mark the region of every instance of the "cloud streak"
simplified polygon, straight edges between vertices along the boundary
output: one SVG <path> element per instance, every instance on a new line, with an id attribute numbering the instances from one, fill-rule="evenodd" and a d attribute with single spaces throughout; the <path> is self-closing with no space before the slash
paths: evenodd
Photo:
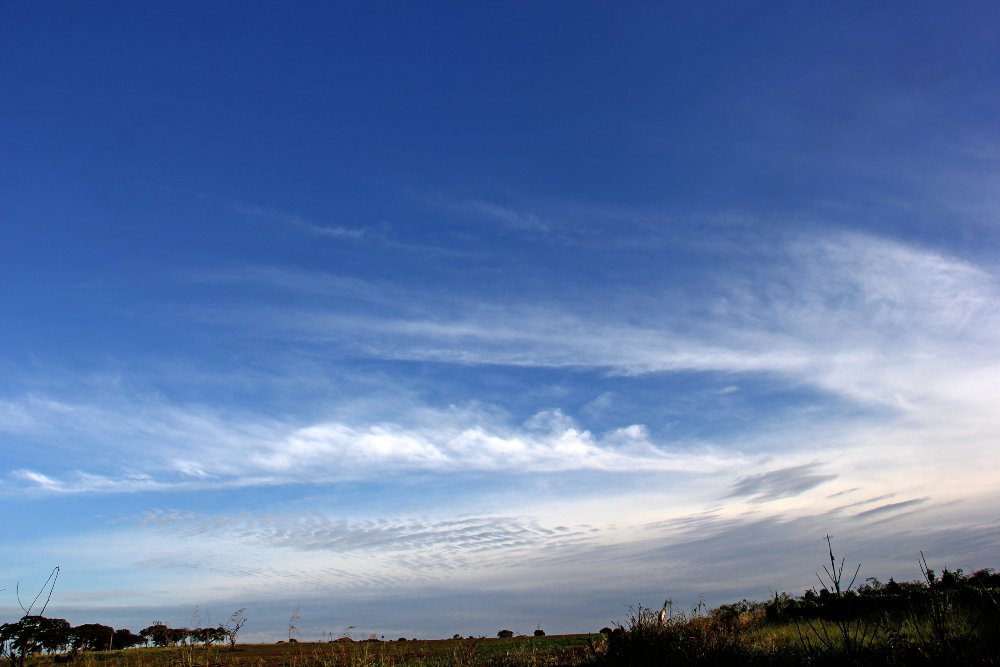
<path id="1" fill-rule="evenodd" d="M 856 516 L 859 518 L 866 518 L 891 512 L 924 504 L 931 498 L 923 497 L 881 505 L 858 513 Z"/>
<path id="2" fill-rule="evenodd" d="M 60 434 L 73 433 L 74 443 L 90 442 L 87 464 L 100 470 L 83 470 L 58 478 L 31 468 L 17 469 L 11 477 L 37 490 L 54 493 L 128 491 L 304 482 L 370 477 L 373 471 L 421 470 L 439 472 L 555 473 L 576 471 L 709 473 L 724 470 L 740 460 L 705 447 L 695 449 L 654 442 L 642 425 L 630 425 L 599 435 L 583 429 L 559 410 L 540 412 L 523 425 L 513 426 L 497 421 L 493 415 L 473 408 L 423 409 L 407 417 L 405 422 L 358 425 L 329 420 L 304 426 L 167 406 L 123 402 L 113 406 L 70 404 L 35 397 L 17 404 L 17 412 L 25 417 L 0 424 L 0 430 L 47 441 L 46 448 L 59 447 Z M 126 456 L 139 445 L 145 455 L 140 459 Z M 131 461 L 131 470 L 120 470 L 123 458 Z"/>
<path id="3" fill-rule="evenodd" d="M 730 497 L 748 496 L 757 503 L 798 495 L 829 481 L 836 479 L 836 475 L 819 473 L 817 464 L 807 464 L 798 466 L 789 467 L 740 478 L 733 486 Z"/>
<path id="4" fill-rule="evenodd" d="M 681 371 L 773 373 L 862 401 L 903 409 L 908 401 L 946 397 L 940 391 L 958 391 L 955 383 L 920 382 L 922 373 L 939 374 L 946 369 L 980 385 L 989 380 L 981 367 L 1000 364 L 991 342 L 1000 331 L 1000 317 L 992 306 L 1000 297 L 996 275 L 963 261 L 870 236 L 843 233 L 819 240 L 787 242 L 781 250 L 765 251 L 764 267 L 712 275 L 696 300 L 670 287 L 658 294 L 592 293 L 588 302 L 602 304 L 602 308 L 546 306 L 543 295 L 532 303 L 493 304 L 454 293 L 438 297 L 397 286 L 393 289 L 356 282 L 349 293 L 383 307 L 383 316 L 301 301 L 289 308 L 264 303 L 253 309 L 231 310 L 220 321 L 302 337 L 303 342 L 352 346 L 355 353 L 390 359 L 540 367 L 598 367 L 629 374 Z M 295 289 L 282 275 L 275 275 L 288 289 Z"/>
<path id="5" fill-rule="evenodd" d="M 449 212 L 457 217 L 484 220 L 499 224 L 506 228 L 523 232 L 545 233 L 551 231 L 553 226 L 552 222 L 529 210 L 499 203 L 481 198 L 448 196 L 440 193 L 419 193 L 417 199 L 436 209 Z"/>
<path id="6" fill-rule="evenodd" d="M 275 222 L 304 232 L 314 236 L 336 239 L 359 239 L 365 235 L 364 229 L 332 225 L 326 225 L 320 224 L 298 215 L 270 208 L 235 201 L 228 204 L 228 208 L 234 212 L 244 216 Z"/>
<path id="7" fill-rule="evenodd" d="M 75 468 L 52 470 L 24 462 L 8 480 L 50 492 L 249 485 L 358 478 L 370 470 L 475 471 L 556 474 L 582 471 L 711 474 L 742 472 L 728 493 L 767 502 L 837 479 L 853 463 L 871 462 L 879 442 L 900 471 L 921 469 L 915 461 L 947 437 L 959 467 L 966 454 L 982 457 L 983 445 L 1000 430 L 994 407 L 1000 398 L 1000 358 L 992 342 L 1000 337 L 1000 316 L 991 305 L 1000 302 L 996 277 L 985 269 L 943 255 L 870 236 L 834 233 L 822 240 L 791 240 L 770 250 L 775 260 L 718 276 L 704 285 L 708 295 L 692 301 L 670 292 L 656 308 L 652 298 L 628 295 L 597 299 L 608 308 L 571 310 L 544 305 L 472 303 L 460 295 L 433 296 L 414 289 L 327 274 L 247 267 L 187 276 L 192 280 L 239 280 L 242 274 L 276 289 L 280 303 L 295 295 L 294 307 L 268 303 L 241 310 L 219 308 L 215 325 L 293 341 L 296 346 L 379 358 L 473 366 L 497 365 L 532 368 L 592 368 L 627 376 L 681 371 L 752 374 L 789 387 L 808 386 L 868 410 L 852 417 L 800 415 L 774 432 L 756 424 L 744 435 L 706 442 L 653 437 L 643 424 L 625 422 L 595 433 L 558 406 L 536 407 L 536 417 L 517 424 L 488 406 L 391 405 L 376 417 L 370 410 L 348 411 L 343 405 L 313 406 L 312 415 L 262 418 L 243 412 L 114 397 L 103 403 L 31 393 L 0 402 L 0 429 L 60 448 L 72 436 L 99 454 Z M 121 471 L 122 443 L 148 451 L 148 463 Z M 763 470 L 750 470 L 750 452 L 765 448 L 782 457 Z M 826 458 L 823 443 L 844 459 L 835 466 L 809 467 Z M 747 391 L 727 382 L 719 399 L 743 399 Z M 810 421 L 821 420 L 822 438 L 811 434 Z M 987 454 L 983 471 L 997 465 Z M 373 303 L 384 315 L 367 314 Z M 865 476 L 890 475 L 875 468 Z M 341 298 L 328 299 L 331 286 Z"/>

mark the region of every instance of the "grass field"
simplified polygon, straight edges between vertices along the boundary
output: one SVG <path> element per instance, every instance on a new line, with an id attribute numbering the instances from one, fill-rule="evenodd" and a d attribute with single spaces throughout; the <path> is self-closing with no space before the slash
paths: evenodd
<path id="1" fill-rule="evenodd" d="M 592 642 L 601 643 L 602 635 L 567 635 L 561 636 L 408 641 L 303 643 L 290 643 L 226 646 L 187 646 L 160 648 L 137 648 L 118 651 L 96 651 L 80 652 L 71 661 L 75 667 L 408 667 L 516 666 L 573 666 L 593 663 L 594 654 L 590 647 Z M 68 659 L 59 655 L 35 655 L 26 662 L 26 666 L 37 667 L 62 664 Z"/>
<path id="2" fill-rule="evenodd" d="M 936 630 L 931 618 L 907 614 L 895 622 L 884 613 L 862 622 L 859 618 L 833 619 L 814 618 L 768 619 L 764 608 L 757 604 L 753 610 L 729 617 L 716 611 L 688 616 L 681 614 L 660 622 L 652 610 L 641 609 L 611 635 L 589 634 L 534 637 L 453 639 L 447 640 L 296 642 L 275 644 L 191 645 L 109 651 L 84 651 L 30 655 L 22 667 L 47 667 L 68 664 L 74 667 L 563 667 L 602 667 L 660 665 L 774 665 L 1000 665 L 1000 626 L 995 612 L 970 614 L 956 608 L 949 614 L 947 626 Z"/>

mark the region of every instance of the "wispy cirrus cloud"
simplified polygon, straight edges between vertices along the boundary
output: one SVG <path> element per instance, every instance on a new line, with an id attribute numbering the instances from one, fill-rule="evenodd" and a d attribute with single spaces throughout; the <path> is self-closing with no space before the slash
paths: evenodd
<path id="1" fill-rule="evenodd" d="M 862 402 L 903 410 L 923 399 L 968 402 L 997 391 L 993 370 L 1000 362 L 992 342 L 1000 333 L 1000 282 L 993 272 L 960 259 L 876 237 L 854 234 L 834 234 L 818 239 L 791 239 L 756 251 L 761 261 L 702 276 L 694 268 L 688 279 L 699 282 L 698 294 L 652 281 L 641 293 L 622 285 L 610 292 L 598 286 L 583 287 L 590 297 L 559 306 L 546 303 L 544 292 L 501 303 L 463 294 L 460 289 L 439 295 L 402 287 L 353 282 L 344 292 L 358 301 L 336 304 L 299 299 L 292 304 L 260 303 L 253 307 L 221 308 L 213 314 L 215 324 L 296 337 L 304 343 L 341 346 L 360 356 L 473 365 L 492 364 L 544 367 L 596 367 L 627 374 L 691 371 L 769 373 Z M 310 281 L 338 283 L 334 276 L 288 276 L 279 271 L 272 278 L 300 295 L 308 294 Z M 380 315 L 351 306 L 364 302 L 379 306 Z M 938 381 L 951 375 L 955 382 Z"/>
<path id="2" fill-rule="evenodd" d="M 12 475 L 15 479 L 19 479 L 43 490 L 55 492 L 59 492 L 65 490 L 65 484 L 44 474 L 28 470 L 19 470 L 12 471 Z"/>
<path id="3" fill-rule="evenodd" d="M 536 406 L 537 419 L 518 424 L 478 408 L 406 407 L 394 418 L 364 410 L 342 413 L 340 405 L 314 406 L 310 417 L 264 417 L 162 401 L 145 404 L 117 397 L 105 403 L 27 394 L 0 405 L 0 427 L 12 433 L 44 435 L 53 450 L 72 433 L 114 461 L 119 441 L 151 452 L 149 468 L 114 472 L 79 466 L 79 477 L 63 465 L 60 473 L 35 465 L 20 464 L 20 483 L 40 474 L 64 489 L 97 489 L 133 473 L 147 474 L 126 484 L 265 484 L 287 479 L 321 480 L 356 475 L 373 466 L 428 471 L 513 469 L 542 473 L 581 471 L 723 471 L 747 462 L 741 451 L 760 450 L 753 443 L 766 441 L 769 451 L 793 452 L 801 441 L 816 441 L 797 458 L 785 456 L 768 467 L 742 471 L 745 484 L 757 485 L 766 498 L 780 493 L 777 478 L 755 476 L 820 460 L 821 443 L 835 443 L 845 462 L 820 474 L 806 470 L 783 480 L 789 484 L 813 480 L 812 475 L 840 475 L 852 463 L 877 459 L 880 441 L 900 471 L 920 467 L 913 461 L 945 438 L 961 457 L 979 451 L 1000 429 L 996 412 L 1000 358 L 992 342 L 1000 335 L 1000 291 L 992 272 L 956 258 L 870 236 L 835 234 L 809 242 L 792 239 L 769 250 L 774 261 L 712 275 L 696 298 L 668 289 L 662 299 L 620 291 L 591 300 L 600 305 L 553 306 L 543 302 L 482 303 L 460 292 L 438 296 L 415 288 L 319 273 L 247 267 L 190 279 L 235 280 L 234 272 L 274 286 L 277 297 L 234 309 L 216 308 L 204 325 L 287 341 L 293 346 L 365 357 L 480 366 L 493 365 L 545 368 L 589 367 L 627 376 L 678 371 L 754 374 L 787 387 L 807 386 L 871 410 L 867 416 L 844 421 L 839 414 L 819 422 L 823 438 L 810 433 L 808 414 L 777 428 L 750 422 L 743 437 L 713 442 L 677 442 L 651 436 L 641 424 L 624 422 L 597 434 L 575 423 L 574 416 L 552 404 Z M 331 285 L 348 298 L 328 299 Z"/>
<path id="4" fill-rule="evenodd" d="M 513 228 L 543 232 L 551 230 L 551 224 L 535 214 L 530 212 L 479 199 L 469 199 L 456 204 L 457 209 L 469 211 L 474 214 L 498 221 Z"/>
<path id="5" fill-rule="evenodd" d="M 528 232 L 544 233 L 553 230 L 553 222 L 540 214 L 523 207 L 514 206 L 479 197 L 460 196 L 423 192 L 417 194 L 416 198 L 434 208 L 439 209 L 460 217 L 475 220 L 486 220 L 510 229 Z"/>
<path id="6" fill-rule="evenodd" d="M 226 207 L 234 212 L 246 216 L 274 222 L 291 227 L 315 236 L 337 239 L 357 239 L 365 236 L 365 230 L 361 228 L 321 224 L 299 215 L 279 210 L 232 200 Z"/>

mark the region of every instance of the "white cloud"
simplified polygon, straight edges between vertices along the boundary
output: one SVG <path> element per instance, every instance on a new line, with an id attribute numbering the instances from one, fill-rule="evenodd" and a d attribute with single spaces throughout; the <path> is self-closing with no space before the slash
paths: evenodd
<path id="1" fill-rule="evenodd" d="M 52 491 L 62 491 L 64 487 L 63 483 L 53 479 L 43 474 L 29 470 L 13 470 L 13 476 L 28 482 L 45 490 Z"/>
<path id="2" fill-rule="evenodd" d="M 356 239 L 364 236 L 364 230 L 359 228 L 353 228 L 336 225 L 327 225 L 319 224 L 301 216 L 274 209 L 238 202 L 231 202 L 228 208 L 235 212 L 246 216 L 258 218 L 280 223 L 306 232 L 313 235 L 317 236 L 341 239 Z"/>
<path id="3" fill-rule="evenodd" d="M 388 359 L 557 368 L 592 367 L 627 375 L 681 371 L 759 374 L 795 386 L 810 387 L 905 422 L 905 427 L 969 442 L 959 450 L 970 453 L 973 442 L 984 443 L 1000 429 L 994 407 L 1000 400 L 1000 354 L 994 342 L 1000 338 L 1000 287 L 995 273 L 953 257 L 866 234 L 833 234 L 820 238 L 795 238 L 763 248 L 743 248 L 754 260 L 705 277 L 698 295 L 667 289 L 661 296 L 620 292 L 575 301 L 575 308 L 534 303 L 493 304 L 463 301 L 461 296 L 436 297 L 413 291 L 355 284 L 352 293 L 364 302 L 366 292 L 378 295 L 381 316 L 301 304 L 291 309 L 271 306 L 229 314 L 242 327 L 295 337 L 300 344 L 343 349 L 352 354 Z M 592 414 L 603 402 L 586 408 L 582 414 Z M 737 385 L 729 385 L 721 391 L 730 394 Z"/>
<path id="4" fill-rule="evenodd" d="M 85 442 L 92 453 L 86 461 L 57 466 L 21 466 L 45 478 L 18 477 L 40 489 L 84 490 L 153 488 L 159 485 L 240 485 L 353 478 L 378 470 L 564 472 L 578 471 L 720 473 L 746 477 L 820 460 L 831 473 L 899 488 L 906 474 L 952 492 L 956 485 L 940 477 L 947 468 L 979 483 L 1000 466 L 990 446 L 1000 432 L 1000 355 L 994 343 L 1000 336 L 1000 289 L 993 273 L 954 258 L 870 236 L 843 234 L 776 245 L 763 268 L 736 269 L 705 283 L 710 309 L 701 295 L 687 300 L 669 293 L 658 310 L 644 297 L 603 298 L 599 309 L 561 310 L 544 305 L 472 305 L 351 280 L 346 286 L 359 303 L 378 298 L 384 317 L 298 306 L 239 321 L 241 326 L 278 335 L 283 331 L 313 334 L 321 347 L 324 336 L 377 357 L 446 361 L 461 364 L 597 367 L 624 374 L 676 371 L 757 373 L 791 387 L 812 387 L 867 409 L 867 417 L 799 415 L 765 428 L 751 421 L 743 433 L 712 442 L 656 441 L 641 424 L 620 423 L 607 434 L 592 433 L 556 406 L 540 406 L 535 416 L 518 426 L 489 406 L 444 408 L 405 401 L 379 410 L 313 407 L 311 417 L 270 417 L 104 392 L 104 398 L 54 398 L 37 391 L 0 403 L 0 430 L 31 437 L 49 451 L 68 451 Z M 285 289 L 313 293 L 332 276 L 265 271 L 261 279 L 278 279 Z M 581 409 L 581 414 L 611 413 L 611 393 Z M 769 452 L 775 458 L 767 469 L 742 452 Z M 927 468 L 943 442 L 948 444 L 948 459 Z M 141 461 L 123 454 L 142 449 Z"/>
<path id="5" fill-rule="evenodd" d="M 40 446 L 39 452 L 63 446 L 56 436 L 63 431 L 72 433 L 74 445 L 87 445 L 86 469 L 68 470 L 61 467 L 52 472 L 22 471 L 16 478 L 44 491 L 132 491 L 174 487 L 227 486 L 364 478 L 390 470 L 531 472 L 548 473 L 590 470 L 621 473 L 662 471 L 719 472 L 741 461 L 738 455 L 723 456 L 709 447 L 673 447 L 668 443 L 654 443 L 642 425 L 625 426 L 603 437 L 580 428 L 559 410 L 539 412 L 522 427 L 507 425 L 488 412 L 465 407 L 438 411 L 425 408 L 404 416 L 402 421 L 356 425 L 331 420 L 300 426 L 286 422 L 254 420 L 243 414 L 214 414 L 205 410 L 157 404 L 134 404 L 121 396 L 115 405 L 73 405 L 51 400 L 28 399 L 18 410 L 31 416 L 32 427 L 21 426 L 19 434 L 56 440 Z"/>
<path id="6" fill-rule="evenodd" d="M 520 424 L 494 405 L 434 406 L 402 393 L 374 410 L 367 403 L 310 406 L 309 415 L 270 415 L 171 402 L 154 393 L 132 394 L 113 384 L 85 395 L 36 390 L 0 402 L 0 429 L 11 442 L 30 443 L 34 457 L 6 479 L 4 493 L 64 493 L 219 488 L 379 479 L 411 470 L 447 479 L 464 510 L 481 513 L 460 526 L 450 517 L 387 517 L 378 525 L 349 512 L 325 519 L 176 516 L 150 522 L 147 536 L 120 552 L 143 568 L 158 568 L 178 591 L 204 590 L 223 599 L 248 589 L 267 596 L 297 590 L 379 591 L 386 586 L 441 586 L 459 570 L 474 587 L 504 583 L 488 567 L 510 574 L 526 562 L 536 569 L 521 573 L 526 586 L 565 577 L 592 577 L 605 566 L 647 577 L 651 565 L 687 571 L 690 591 L 720 580 L 727 553 L 753 547 L 769 554 L 745 585 L 787 586 L 766 578 L 778 543 L 801 549 L 800 531 L 853 533 L 886 564 L 927 546 L 947 556 L 949 544 L 965 544 L 970 555 L 990 553 L 997 533 L 975 508 L 994 503 L 1000 458 L 993 445 L 1000 430 L 1000 363 L 997 283 L 990 271 L 942 255 L 865 236 L 835 236 L 815 243 L 789 243 L 765 269 L 733 272 L 704 287 L 713 295 L 708 310 L 672 294 L 657 311 L 644 301 L 602 299 L 602 309 L 557 309 L 543 305 L 465 305 L 404 290 L 393 293 L 359 280 L 345 286 L 355 300 L 380 299 L 381 318 L 300 305 L 264 320 L 241 321 L 278 336 L 277 321 L 298 334 L 362 341 L 372 356 L 440 360 L 464 364 L 506 363 L 530 366 L 590 366 L 625 375 L 676 370 L 750 373 L 718 391 L 727 400 L 752 400 L 758 382 L 785 390 L 808 387 L 864 408 L 852 414 L 793 410 L 775 422 L 748 420 L 743 430 L 708 441 L 667 441 L 636 420 L 624 420 L 600 433 L 581 426 L 565 406 L 543 404 Z M 585 405 L 579 414 L 613 420 L 614 408 L 628 402 L 627 388 L 620 386 Z M 323 293 L 316 283 L 336 277 L 264 272 L 293 293 Z M 506 493 L 467 485 L 479 473 L 511 475 Z M 204 558 L 169 545 L 184 530 L 198 532 Z M 592 532 L 575 544 L 558 526 L 585 526 Z M 930 524 L 954 527 L 947 535 L 921 532 Z M 807 570 L 796 553 L 782 567 Z M 323 550 L 341 549 L 334 568 Z M 879 546 L 892 533 L 893 554 Z M 387 544 L 385 557 L 372 545 Z"/>
<path id="7" fill-rule="evenodd" d="M 869 236 L 841 235 L 819 240 L 793 240 L 761 257 L 765 268 L 727 271 L 704 280 L 705 295 L 688 295 L 673 289 L 657 295 L 599 294 L 588 300 L 601 308 L 550 306 L 540 303 L 490 304 L 452 294 L 441 297 L 355 281 L 349 293 L 363 302 L 379 303 L 385 315 L 360 314 L 322 304 L 228 312 L 242 326 L 302 336 L 316 343 L 352 346 L 360 353 L 382 358 L 547 367 L 576 366 L 605 367 L 625 374 L 684 370 L 773 373 L 862 400 L 894 404 L 919 388 L 911 375 L 957 367 L 962 372 L 999 361 L 990 343 L 1000 331 L 1000 316 L 993 306 L 1000 297 L 996 276 L 959 260 Z"/>

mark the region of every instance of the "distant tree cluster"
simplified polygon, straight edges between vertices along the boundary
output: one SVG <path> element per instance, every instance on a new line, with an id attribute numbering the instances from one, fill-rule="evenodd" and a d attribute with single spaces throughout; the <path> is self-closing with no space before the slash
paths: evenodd
<path id="1" fill-rule="evenodd" d="M 139 636 L 143 638 L 143 643 L 150 644 L 160 647 L 190 643 L 192 645 L 199 643 L 207 645 L 225 641 L 229 636 L 225 627 L 221 625 L 216 627 L 204 628 L 171 628 L 158 621 L 139 632 Z"/>
<path id="2" fill-rule="evenodd" d="M 21 667 L 28 656 L 37 653 L 61 653 L 69 651 L 94 650 L 104 650 L 128 648 L 147 643 L 142 636 L 134 634 L 128 629 L 115 629 L 110 626 L 93 623 L 74 626 L 64 619 L 46 617 L 38 615 L 27 615 L 13 623 L 6 623 L 0 626 L 0 655 L 7 658 L 13 667 Z"/>
<path id="3" fill-rule="evenodd" d="M 172 645 L 201 643 L 206 645 L 226 641 L 235 646 L 238 633 L 246 622 L 245 609 L 235 611 L 227 624 L 206 628 L 172 628 L 158 621 L 135 634 L 127 629 L 115 629 L 110 626 L 94 623 L 72 626 L 66 619 L 45 617 L 40 615 L 26 615 L 17 621 L 0 625 L 0 657 L 8 660 L 11 667 L 22 667 L 27 657 L 34 654 L 124 649 L 142 645 L 163 647 Z"/>

